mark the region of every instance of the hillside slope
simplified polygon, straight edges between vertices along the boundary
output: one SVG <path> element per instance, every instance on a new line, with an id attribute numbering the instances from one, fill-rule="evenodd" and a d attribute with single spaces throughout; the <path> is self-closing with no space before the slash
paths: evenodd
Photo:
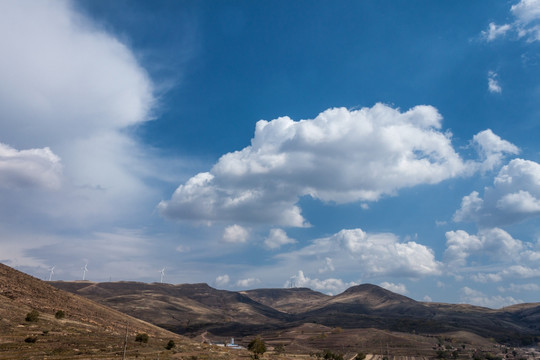
<path id="1" fill-rule="evenodd" d="M 13 359 L 17 358 L 34 359 L 59 359 L 76 356 L 80 358 L 110 358 L 123 355 L 126 327 L 128 332 L 127 355 L 131 357 L 148 355 L 154 357 L 158 356 L 162 359 L 172 358 L 177 351 L 195 354 L 207 353 L 208 349 L 186 338 L 102 305 L 85 298 L 58 289 L 42 281 L 0 263 L 0 359 Z M 143 344 L 135 341 L 135 335 L 143 333 L 149 334 L 149 341 Z M 36 321 L 25 321 L 25 317 L 33 310 L 37 311 L 39 315 Z M 177 346 L 172 350 L 166 350 L 165 345 L 172 339 Z M 66 315 L 62 318 L 55 316 L 60 309 Z"/>
<path id="2" fill-rule="evenodd" d="M 331 298 L 330 296 L 321 293 L 307 288 L 288 288 L 286 289 L 259 289 L 243 291 L 241 293 L 260 303 L 289 314 L 296 314 L 304 312 L 308 309 L 320 307 L 322 303 Z"/>
<path id="3" fill-rule="evenodd" d="M 50 282 L 55 287 L 76 293 L 133 316 L 150 322 L 180 334 L 189 333 L 193 334 L 208 330 L 215 334 L 236 336 L 245 335 L 262 330 L 277 328 L 290 321 L 290 315 L 258 302 L 241 293 L 214 289 L 206 284 L 186 284 L 176 285 L 156 283 L 151 284 L 136 282 L 96 283 L 84 282 L 60 282 Z"/>
<path id="4" fill-rule="evenodd" d="M 540 340 L 539 318 L 540 304 L 523 305 L 496 310 L 476 306 L 419 302 L 371 284 L 354 286 L 335 296 L 329 296 L 307 289 L 261 289 L 238 292 L 216 290 L 205 284 L 188 284 L 178 285 L 125 282 L 111 283 L 54 282 L 53 285 L 83 295 L 131 315 L 136 316 L 181 334 L 187 333 L 194 336 L 207 331 L 215 335 L 240 337 L 284 330 L 310 323 L 332 328 L 355 329 L 377 329 L 387 331 L 432 335 L 463 331 L 473 333 L 484 338 L 493 338 L 499 341 L 518 345 L 531 343 Z"/>

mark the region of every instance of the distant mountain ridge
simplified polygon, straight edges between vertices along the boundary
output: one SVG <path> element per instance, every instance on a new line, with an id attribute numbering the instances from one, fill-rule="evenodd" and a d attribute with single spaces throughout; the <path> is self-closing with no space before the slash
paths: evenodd
<path id="1" fill-rule="evenodd" d="M 219 335 L 243 336 L 256 334 L 260 332 L 291 328 L 306 323 L 312 323 L 349 329 L 372 328 L 402 332 L 429 333 L 441 333 L 465 330 L 487 338 L 509 343 L 529 343 L 540 340 L 540 303 L 518 305 L 497 310 L 471 306 L 419 302 L 372 284 L 365 284 L 354 286 L 335 296 L 330 296 L 305 288 L 271 289 L 258 289 L 238 292 L 214 289 L 206 284 L 185 284 L 177 285 L 154 283 L 150 284 L 133 282 L 101 283 L 79 282 L 50 282 L 56 287 L 79 294 L 121 311 L 181 334 L 196 334 L 206 331 Z"/>

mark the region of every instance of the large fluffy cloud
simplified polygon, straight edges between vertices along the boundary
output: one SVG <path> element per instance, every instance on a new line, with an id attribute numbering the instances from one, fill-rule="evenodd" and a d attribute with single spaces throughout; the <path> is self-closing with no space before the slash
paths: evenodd
<path id="1" fill-rule="evenodd" d="M 286 254 L 280 254 L 278 257 L 312 272 L 318 271 L 322 262 L 328 263 L 328 259 L 339 259 L 339 262 L 332 263 L 332 268 L 343 274 L 356 274 L 356 278 L 360 277 L 364 280 L 366 279 L 387 276 L 414 278 L 440 274 L 441 264 L 435 260 L 433 251 L 427 247 L 413 241 L 403 242 L 394 234 L 386 233 L 367 233 L 360 229 L 345 229 L 329 237 L 315 240 L 309 245 L 299 250 Z"/>
<path id="2" fill-rule="evenodd" d="M 540 242 L 535 244 L 515 239 L 507 232 L 498 228 L 480 230 L 475 236 L 462 230 L 446 232 L 447 246 L 444 257 L 449 270 L 456 273 L 468 273 L 474 281 L 486 283 L 491 282 L 499 282 L 506 279 L 523 279 L 540 277 Z M 486 263 L 489 259 L 489 268 L 481 265 Z"/>
<path id="3" fill-rule="evenodd" d="M 540 164 L 535 162 L 521 159 L 514 159 L 502 168 L 494 179 L 493 186 L 485 188 L 483 198 L 475 191 L 463 198 L 460 209 L 454 215 L 454 221 L 475 221 L 481 226 L 500 226 L 520 222 L 540 215 Z"/>
<path id="4" fill-rule="evenodd" d="M 19 1 L 4 1 L 0 3 L 0 45 L 2 49 L 0 60 L 0 106 L 3 120 L 0 125 L 2 139 L 9 139 L 10 145 L 18 147 L 47 146 L 63 142 L 67 139 L 86 138 L 93 135 L 135 124 L 148 119 L 148 113 L 153 101 L 152 84 L 145 72 L 139 65 L 131 51 L 114 37 L 98 28 L 76 12 L 69 1 L 42 1 L 23 0 Z"/>
<path id="5" fill-rule="evenodd" d="M 34 188 L 32 187 L 51 189 L 55 189 L 59 188 L 61 181 L 62 169 L 59 157 L 54 154 L 49 148 L 20 150 L 19 151 L 7 145 L 0 143 L 0 187 L 9 189 Z"/>
<path id="6" fill-rule="evenodd" d="M 497 228 L 481 230 L 477 235 L 471 235 L 462 230 L 446 232 L 447 248 L 445 252 L 445 259 L 449 266 L 453 267 L 460 266 L 465 266 L 469 257 L 477 255 L 488 256 L 499 261 L 506 262 L 514 262 L 520 258 L 520 254 L 525 248 L 524 244 L 519 240 L 515 239 L 504 230 Z"/>
<path id="7" fill-rule="evenodd" d="M 23 0 L 0 2 L 0 46 L 2 53 L 0 60 L 0 140 L 3 154 L 10 152 L 9 162 L 3 157 L 0 176 L 13 182 L 38 184 L 42 187 L 63 188 L 53 197 L 37 193 L 30 194 L 6 195 L 10 200 L 0 204 L 0 212 L 20 212 L 30 217 L 32 212 L 55 218 L 55 224 L 61 224 L 60 219 L 66 219 L 67 224 L 88 224 L 114 218 L 113 213 L 136 210 L 141 200 L 156 195 L 144 183 L 145 177 L 151 177 L 148 156 L 138 143 L 127 135 L 126 128 L 150 120 L 154 102 L 153 83 L 130 49 L 113 35 L 103 30 L 77 11 L 70 1 L 42 1 Z"/>
<path id="8" fill-rule="evenodd" d="M 251 145 L 242 150 L 223 155 L 210 171 L 198 174 L 177 188 L 169 201 L 162 201 L 158 206 L 162 214 L 170 218 L 207 221 L 230 221 L 263 222 L 286 226 L 308 226 L 296 203 L 301 196 L 308 196 L 328 202 L 345 203 L 357 201 L 375 201 L 385 195 L 394 195 L 399 189 L 422 184 L 436 184 L 446 179 L 492 168 L 501 160 L 503 154 L 516 152 L 517 148 L 487 130 L 476 135 L 473 140 L 482 158 L 480 161 L 464 161 L 453 148 L 450 134 L 441 132 L 441 115 L 432 106 L 417 106 L 404 112 L 379 103 L 371 108 L 352 110 L 341 108 L 328 109 L 311 120 L 294 121 L 287 116 L 270 121 L 258 121 Z"/>
<path id="9" fill-rule="evenodd" d="M 72 1 L 42 0 L 0 1 L 0 79 L 0 198 L 0 224 L 2 249 L 8 241 L 10 251 L 2 253 L 2 262 L 23 258 L 26 265 L 43 264 L 43 247 L 55 243 L 60 251 L 47 254 L 47 262 L 53 262 L 70 243 L 78 243 L 85 233 L 110 233 L 120 223 L 127 228 L 140 228 L 142 216 L 146 218 L 152 207 L 160 197 L 148 181 L 163 172 L 154 171 L 157 165 L 151 152 L 130 135 L 129 128 L 151 120 L 154 101 L 154 85 L 131 49 L 114 35 L 100 27 L 79 12 Z M 16 239 L 36 238 L 29 246 Z M 126 246 L 137 247 L 134 241 Z"/>

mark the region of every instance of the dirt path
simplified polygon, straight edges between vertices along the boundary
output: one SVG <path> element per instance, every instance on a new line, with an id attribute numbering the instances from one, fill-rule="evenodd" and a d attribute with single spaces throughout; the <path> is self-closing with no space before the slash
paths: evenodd
<path id="1" fill-rule="evenodd" d="M 205 336 L 209 333 L 206 331 L 201 334 L 202 341 L 200 342 L 203 343 L 205 342 L 209 344 L 211 343 L 209 339 Z"/>

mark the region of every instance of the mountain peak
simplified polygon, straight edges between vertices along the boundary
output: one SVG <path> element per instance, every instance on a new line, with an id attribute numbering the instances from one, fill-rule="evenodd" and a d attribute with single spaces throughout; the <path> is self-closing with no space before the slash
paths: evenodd
<path id="1" fill-rule="evenodd" d="M 416 303 L 416 301 L 407 297 L 393 292 L 376 285 L 367 283 L 351 287 L 335 297 L 336 301 L 342 302 L 342 301 L 363 303 L 367 305 L 376 306 L 392 303 Z"/>

